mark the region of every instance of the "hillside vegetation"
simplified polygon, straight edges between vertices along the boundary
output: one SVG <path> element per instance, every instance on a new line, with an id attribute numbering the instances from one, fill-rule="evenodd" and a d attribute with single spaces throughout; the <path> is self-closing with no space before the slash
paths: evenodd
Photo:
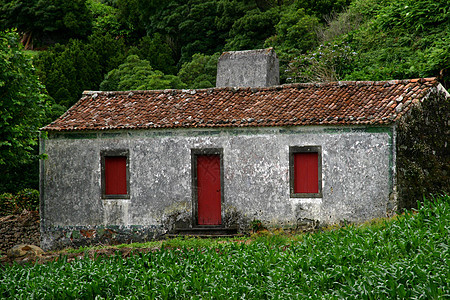
<path id="1" fill-rule="evenodd" d="M 154 252 L 144 253 L 137 251 L 127 259 L 119 255 L 106 258 L 91 259 L 87 256 L 69 263 L 63 258 L 51 263 L 21 266 L 16 265 L 0 267 L 0 297 L 20 299 L 148 299 L 238 299 L 298 299 L 433 299 L 450 297 L 450 255 L 449 251 L 450 233 L 450 196 L 443 196 L 424 202 L 417 211 L 409 212 L 390 220 L 377 220 L 369 224 L 339 228 L 319 233 L 291 237 L 274 234 L 256 236 L 248 243 L 231 242 L 225 243 L 209 242 L 181 244 L 177 247 L 164 247 Z"/>
<path id="2" fill-rule="evenodd" d="M 262 0 L 177 0 L 159 1 L 137 0 L 76 0 L 72 1 L 12 0 L 0 0 L 0 56 L 4 58 L 3 73 L 0 78 L 0 93 L 9 95 L 0 105 L 4 117 L 0 121 L 0 133 L 8 138 L 0 143 L 1 158 L 13 153 L 20 153 L 9 160 L 0 159 L 0 165 L 8 170 L 7 175 L 0 179 L 0 192 L 15 192 L 30 187 L 37 188 L 37 129 L 59 115 L 77 101 L 83 90 L 193 88 L 214 87 L 217 58 L 222 51 L 255 49 L 265 47 L 274 47 L 281 61 L 281 83 L 291 82 L 349 80 L 381 80 L 439 76 L 444 86 L 449 87 L 450 43 L 450 10 L 447 0 Z M 20 54 L 17 45 L 20 41 L 28 52 Z M 23 80 L 25 86 L 9 85 Z"/>

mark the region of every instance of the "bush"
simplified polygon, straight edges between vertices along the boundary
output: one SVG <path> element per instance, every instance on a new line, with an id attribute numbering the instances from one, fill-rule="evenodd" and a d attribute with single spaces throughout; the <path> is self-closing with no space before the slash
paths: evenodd
<path id="1" fill-rule="evenodd" d="M 16 194 L 16 202 L 19 208 L 24 209 L 31 211 L 38 211 L 39 209 L 39 191 L 34 189 L 30 189 L 28 188 L 20 191 Z"/>
<path id="2" fill-rule="evenodd" d="M 4 216 L 13 214 L 17 214 L 24 210 L 33 211 L 39 211 L 39 191 L 34 189 L 27 188 L 20 191 L 16 194 L 8 193 L 4 193 L 0 195 L 0 216 Z"/>
<path id="3" fill-rule="evenodd" d="M 296 56 L 288 65 L 288 69 L 285 70 L 285 75 L 288 82 L 328 82 L 341 80 L 349 70 L 348 69 L 357 53 L 353 50 L 349 44 L 345 42 L 338 42 L 334 43 L 326 43 L 319 46 L 315 51 L 311 51 L 307 53 Z"/>

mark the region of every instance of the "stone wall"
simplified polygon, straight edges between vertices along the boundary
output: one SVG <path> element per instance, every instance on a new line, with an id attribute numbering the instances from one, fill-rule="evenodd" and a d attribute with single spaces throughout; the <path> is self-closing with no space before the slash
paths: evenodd
<path id="1" fill-rule="evenodd" d="M 19 215 L 13 215 L 5 216 L 0 218 L 0 252 L 3 254 L 14 246 L 18 244 L 30 244 L 38 246 L 40 245 L 40 225 L 39 216 L 38 212 L 33 212 L 25 211 Z"/>
<path id="2" fill-rule="evenodd" d="M 77 248 L 92 245 L 112 245 L 148 242 L 157 239 L 161 237 L 161 230 L 159 230 L 154 226 L 141 226 L 137 225 L 131 226 L 95 226 L 86 225 L 82 226 L 51 226 L 45 229 L 45 233 L 40 245 L 42 249 L 52 249 Z"/>

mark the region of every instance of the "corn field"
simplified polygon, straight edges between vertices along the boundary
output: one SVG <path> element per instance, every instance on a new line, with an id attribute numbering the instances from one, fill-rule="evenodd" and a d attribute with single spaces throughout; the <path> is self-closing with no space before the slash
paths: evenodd
<path id="1" fill-rule="evenodd" d="M 276 235 L 255 239 L 249 244 L 232 242 L 198 247 L 184 246 L 147 253 L 136 253 L 127 259 L 117 255 L 112 257 L 92 259 L 86 257 L 69 263 L 63 259 L 45 264 L 0 266 L 0 297 L 4 299 L 236 299 L 407 299 L 434 299 L 450 297 L 450 196 L 445 195 L 424 201 L 416 211 L 406 213 L 394 219 L 374 222 L 368 225 L 352 225 L 318 233 L 305 235 L 300 240 Z"/>

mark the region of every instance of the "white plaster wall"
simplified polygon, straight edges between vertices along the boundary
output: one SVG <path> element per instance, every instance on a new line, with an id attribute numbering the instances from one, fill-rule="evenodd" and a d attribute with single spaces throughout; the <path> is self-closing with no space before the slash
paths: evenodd
<path id="1" fill-rule="evenodd" d="M 393 188 L 393 159 L 392 128 L 370 129 L 363 128 L 299 127 L 290 129 L 283 128 L 197 129 L 134 131 L 116 133 L 98 132 L 85 136 L 70 134 L 54 136 L 42 141 L 41 149 L 48 155 L 41 168 L 42 209 L 44 226 L 104 225 L 161 225 L 165 217 L 175 212 L 184 211 L 192 212 L 191 165 L 191 148 L 223 148 L 224 197 L 223 210 L 234 211 L 250 219 L 259 219 L 274 225 L 295 225 L 299 218 L 318 220 L 322 223 L 333 223 L 341 221 L 361 221 L 385 215 L 388 201 Z M 322 146 L 322 198 L 289 198 L 289 146 Z M 101 198 L 100 151 L 107 149 L 128 149 L 130 154 L 130 199 L 106 200 Z"/>

